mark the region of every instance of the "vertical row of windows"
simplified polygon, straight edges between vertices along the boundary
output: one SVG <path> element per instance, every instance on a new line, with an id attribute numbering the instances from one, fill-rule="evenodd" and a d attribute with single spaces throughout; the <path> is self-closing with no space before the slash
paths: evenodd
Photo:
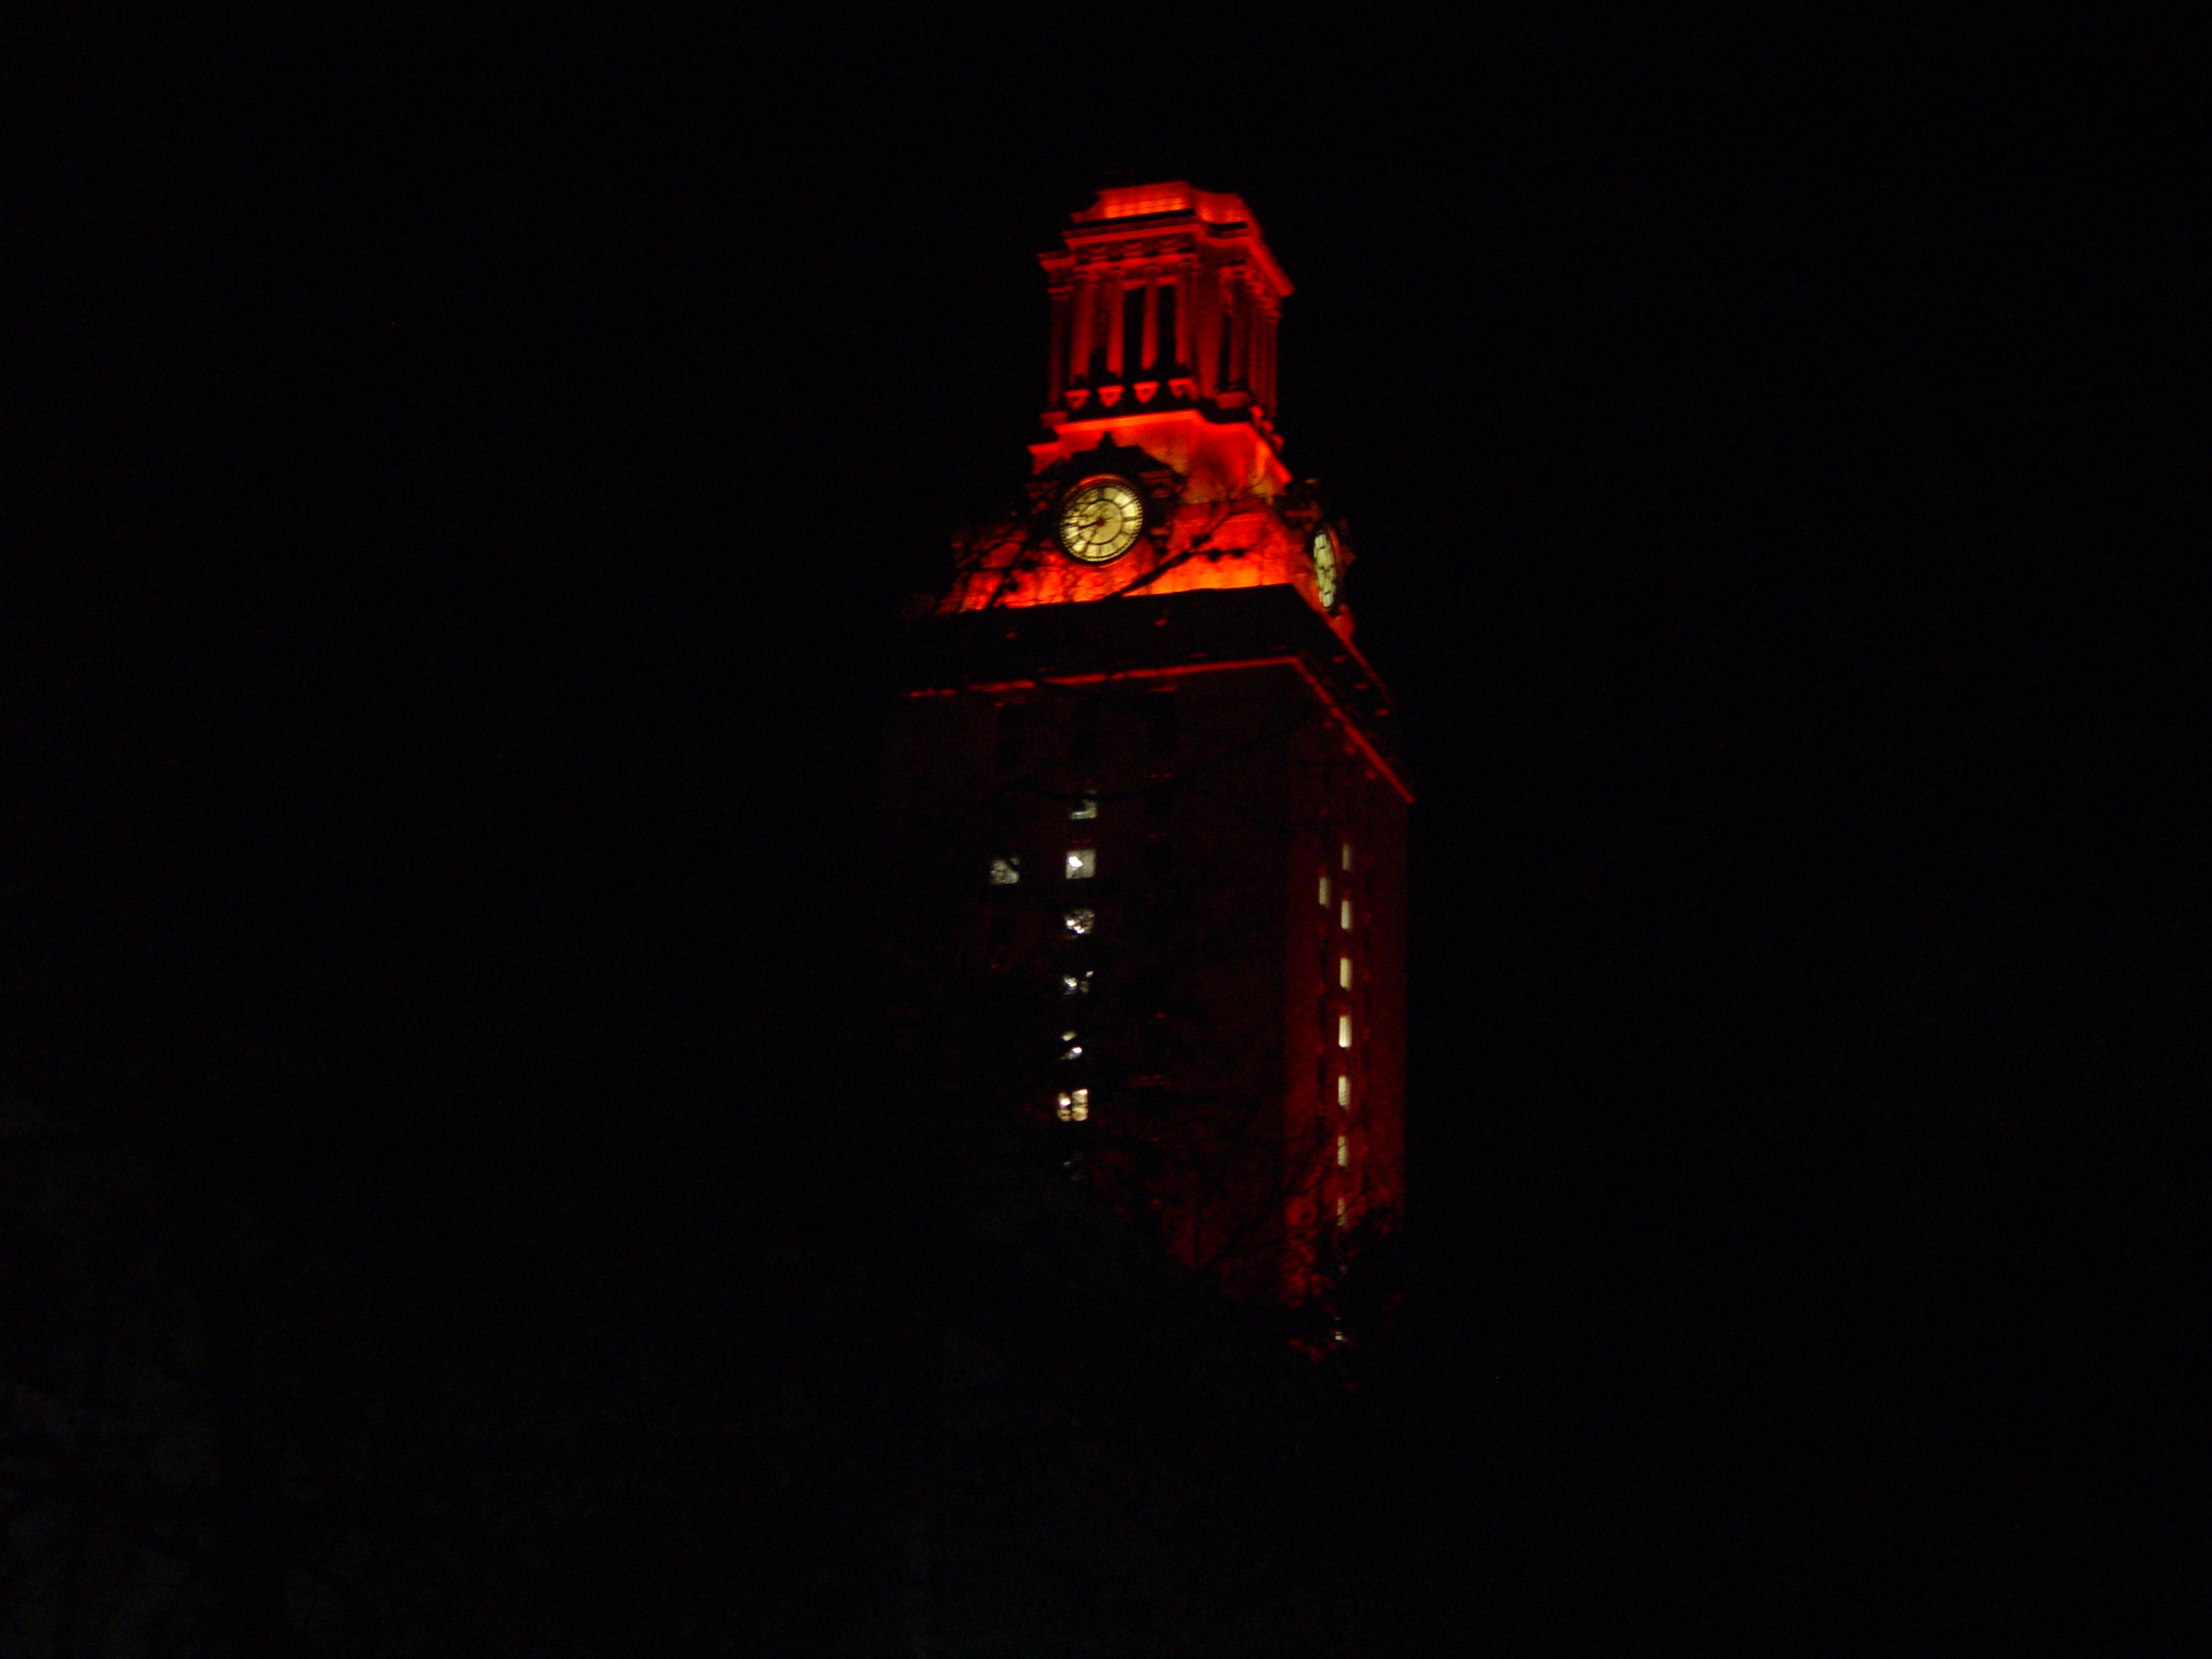
<path id="1" fill-rule="evenodd" d="M 1331 874 L 1325 871 L 1319 879 L 1319 898 L 1325 918 L 1333 906 L 1337 941 L 1328 953 L 1336 956 L 1333 1016 L 1338 1060 L 1333 1071 L 1337 1108 L 1348 1119 L 1354 1101 L 1351 1065 L 1355 1023 L 1350 997 L 1355 988 L 1355 959 L 1351 936 L 1354 925 L 1354 908 L 1349 876 L 1353 868 L 1353 848 L 1350 839 L 1341 839 L 1334 862 L 1342 887 L 1333 887 Z M 1348 1179 L 1352 1159 L 1348 1121 L 1340 1124 L 1335 1137 L 1335 1165 Z M 1341 1190 L 1334 1201 L 1334 1218 L 1339 1227 L 1346 1224 L 1349 1200 Z"/>
<path id="2" fill-rule="evenodd" d="M 1096 874 L 1096 850 L 1091 844 L 1071 844 L 1064 854 L 1064 874 L 1068 880 L 1090 880 Z M 1057 1115 L 1063 1122 L 1086 1122 L 1090 1115 L 1090 1090 L 1086 1085 L 1071 1087 L 1058 1095 Z M 1095 709 L 1087 704 L 1078 717 L 1077 735 L 1084 766 L 1089 766 L 1096 754 L 1096 728 Z M 1096 925 L 1096 912 L 1087 907 L 1071 907 L 1064 916 L 1064 927 L 1070 940 L 1089 936 Z M 1071 823 L 1093 823 L 1098 817 L 1096 794 L 1085 790 L 1070 805 L 1066 815 Z M 1088 995 L 1093 970 L 1081 969 L 1060 975 L 1064 996 Z M 1062 1064 L 1079 1063 L 1085 1052 L 1079 1030 L 1071 1027 L 1062 1033 Z"/>
<path id="3" fill-rule="evenodd" d="M 1061 1070 L 1046 1096 L 1059 1122 L 1081 1124 L 1090 1120 L 1096 1079 L 1088 1074 L 1096 1059 L 1076 1022 L 1095 991 L 1090 952 L 1114 919 L 1107 906 L 1075 902 L 1083 895 L 1071 890 L 1052 906 L 1058 962 L 1052 968 L 1067 1023 L 1049 1062 Z M 1096 841 L 1102 802 L 1095 785 L 1085 780 L 1063 803 L 1066 828 L 1057 849 L 1029 848 L 1027 855 L 1008 851 L 989 858 L 986 880 L 994 888 L 1051 878 L 1057 861 L 1058 879 L 1070 882 L 1097 880 L 1102 850 Z M 1168 766 L 1179 747 L 1179 698 L 1161 693 L 1131 701 L 1128 710 L 1139 715 L 1138 734 L 1151 778 L 1141 811 L 1146 851 L 1142 871 L 1115 869 L 1117 875 L 1158 881 L 1164 874 L 1171 774 Z M 1085 696 L 1067 710 L 1067 759 L 1076 779 L 1096 779 L 1109 700 Z M 998 708 L 997 753 L 1001 770 L 1055 758 L 1039 754 L 1038 711 L 1011 702 Z M 1020 912 L 1014 906 L 994 906 L 991 924 L 995 939 L 1016 931 Z M 1019 831 L 1013 796 L 1007 795 L 1008 813 L 999 831 L 1010 838 Z M 1171 304 L 1156 319 L 1172 341 L 1174 314 Z M 995 943 L 994 961 L 1007 960 Z"/>

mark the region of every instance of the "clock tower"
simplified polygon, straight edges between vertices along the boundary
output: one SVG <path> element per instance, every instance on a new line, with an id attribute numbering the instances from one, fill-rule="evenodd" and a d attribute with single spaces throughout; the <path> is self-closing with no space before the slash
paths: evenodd
<path id="1" fill-rule="evenodd" d="M 1042 258 L 1052 301 L 1043 437 L 1033 444 L 1026 499 L 1000 520 L 957 538 L 949 589 L 913 621 L 886 772 L 892 861 L 900 890 L 898 1006 L 910 1052 L 943 1096 L 1053 1139 L 1061 1162 L 1226 1292 L 1283 1305 L 1323 1305 L 1351 1256 L 1396 1226 L 1403 1199 L 1405 788 L 1386 690 L 1356 645 L 1344 588 L 1354 544 L 1316 486 L 1287 468 L 1275 422 L 1275 322 L 1291 287 L 1242 200 L 1175 182 L 1103 190 Z"/>

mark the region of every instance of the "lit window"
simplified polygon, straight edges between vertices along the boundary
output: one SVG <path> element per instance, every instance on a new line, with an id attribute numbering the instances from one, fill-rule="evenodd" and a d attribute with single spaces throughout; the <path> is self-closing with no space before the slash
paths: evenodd
<path id="1" fill-rule="evenodd" d="M 1085 847 L 1069 849 L 1065 856 L 1065 876 L 1070 880 L 1090 879 L 1096 873 L 1096 853 L 1093 848 Z"/>
<path id="2" fill-rule="evenodd" d="M 1326 908 L 1330 903 L 1332 895 L 1330 878 L 1325 874 L 1319 878 L 1319 900 L 1322 907 Z"/>
<path id="3" fill-rule="evenodd" d="M 1062 995 L 1071 997 L 1089 995 L 1092 976 L 1092 970 L 1084 970 L 1079 972 L 1065 973 L 1060 976 Z"/>
<path id="4" fill-rule="evenodd" d="M 1341 988 L 1349 990 L 1352 988 L 1353 979 L 1352 962 L 1349 956 L 1341 956 L 1339 959 L 1339 984 Z"/>
<path id="5" fill-rule="evenodd" d="M 1070 810 L 1068 815 L 1071 820 L 1084 821 L 1096 819 L 1098 801 L 1095 796 L 1087 794 L 1078 798 Z"/>
<path id="6" fill-rule="evenodd" d="M 1340 1047 L 1349 1049 L 1352 1044 L 1351 1016 L 1347 1013 L 1339 1015 L 1338 1025 L 1338 1043 Z"/>
<path id="7" fill-rule="evenodd" d="M 1352 845 L 1348 840 L 1341 844 L 1340 860 L 1342 868 L 1348 872 L 1352 868 Z"/>
<path id="8" fill-rule="evenodd" d="M 1348 1200 L 1340 1195 L 1336 1200 L 1335 1208 L 1335 1217 L 1337 1224 L 1341 1227 L 1346 1224 L 1348 1214 Z"/>
<path id="9" fill-rule="evenodd" d="M 1070 936 L 1079 937 L 1090 934 L 1096 925 L 1096 912 L 1089 908 L 1078 907 L 1066 911 L 1064 919 L 1065 930 Z"/>
<path id="10" fill-rule="evenodd" d="M 1349 1142 L 1347 1135 L 1340 1135 L 1337 1138 L 1337 1163 L 1339 1167 L 1347 1167 L 1349 1164 Z"/>
<path id="11" fill-rule="evenodd" d="M 1020 880 L 1020 856 L 1011 855 L 992 859 L 988 879 L 991 885 L 1014 885 Z"/>
<path id="12" fill-rule="evenodd" d="M 1337 1100 L 1340 1108 L 1349 1109 L 1351 1103 L 1351 1080 L 1347 1073 L 1337 1077 Z"/>
<path id="13" fill-rule="evenodd" d="M 1057 1099 L 1057 1115 L 1061 1122 L 1083 1122 L 1087 1120 L 1089 1109 L 1089 1091 L 1087 1088 L 1077 1088 L 1058 1093 Z"/>
<path id="14" fill-rule="evenodd" d="M 1339 918 L 1340 927 L 1344 931 L 1350 931 L 1352 927 L 1352 902 L 1348 896 L 1342 900 L 1339 909 Z"/>
<path id="15" fill-rule="evenodd" d="M 1064 1061 L 1071 1061 L 1080 1058 L 1085 1051 L 1077 1040 L 1077 1033 L 1072 1030 L 1063 1033 L 1062 1040 L 1065 1046 L 1060 1058 Z"/>

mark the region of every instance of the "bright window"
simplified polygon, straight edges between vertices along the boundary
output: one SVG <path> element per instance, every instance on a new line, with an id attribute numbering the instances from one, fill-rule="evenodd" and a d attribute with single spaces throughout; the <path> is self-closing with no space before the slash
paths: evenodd
<path id="1" fill-rule="evenodd" d="M 1351 958 L 1348 956 L 1340 956 L 1338 978 L 1340 988 L 1348 991 L 1352 988 L 1353 974 Z"/>
<path id="2" fill-rule="evenodd" d="M 1352 901 L 1348 896 L 1342 900 L 1339 909 L 1339 918 L 1340 927 L 1346 931 L 1352 928 Z"/>
<path id="3" fill-rule="evenodd" d="M 1338 1076 L 1337 1081 L 1337 1100 L 1340 1108 L 1348 1109 L 1351 1103 L 1351 1082 L 1348 1074 Z"/>
<path id="4" fill-rule="evenodd" d="M 1090 1103 L 1088 1088 L 1077 1088 L 1058 1093 L 1057 1115 L 1061 1122 L 1082 1122 L 1087 1120 Z"/>
<path id="5" fill-rule="evenodd" d="M 1339 1047 L 1349 1049 L 1352 1045 L 1352 1034 L 1351 1016 L 1347 1013 L 1339 1015 L 1338 1025 L 1338 1044 Z"/>
<path id="6" fill-rule="evenodd" d="M 1065 855 L 1065 875 L 1068 880 L 1084 880 L 1092 878 L 1096 874 L 1096 850 L 1092 847 L 1070 849 Z"/>
<path id="7" fill-rule="evenodd" d="M 1325 874 L 1319 878 L 1319 902 L 1325 909 L 1330 903 L 1332 895 L 1330 878 Z"/>
<path id="8" fill-rule="evenodd" d="M 1337 1138 L 1337 1163 L 1339 1167 L 1347 1167 L 1349 1164 L 1349 1142 L 1347 1135 L 1340 1135 Z"/>
<path id="9" fill-rule="evenodd" d="M 1078 798 L 1070 809 L 1068 816 L 1071 820 L 1084 821 L 1096 819 L 1098 801 L 1095 796 L 1087 794 Z"/>
<path id="10" fill-rule="evenodd" d="M 1348 840 L 1341 844 L 1340 858 L 1342 868 L 1348 872 L 1352 868 L 1353 852 L 1351 844 Z"/>
<path id="11" fill-rule="evenodd" d="M 1071 997 L 1087 995 L 1091 988 L 1092 970 L 1083 970 L 1079 972 L 1065 973 L 1060 976 L 1062 995 Z"/>
<path id="12" fill-rule="evenodd" d="M 1065 913 L 1064 921 L 1066 932 L 1072 937 L 1088 936 L 1094 930 L 1096 924 L 1096 912 L 1088 907 L 1071 908 Z"/>
<path id="13" fill-rule="evenodd" d="M 1018 855 L 1010 855 L 992 859 L 988 878 L 991 885 L 1014 885 L 1020 880 L 1020 859 Z"/>

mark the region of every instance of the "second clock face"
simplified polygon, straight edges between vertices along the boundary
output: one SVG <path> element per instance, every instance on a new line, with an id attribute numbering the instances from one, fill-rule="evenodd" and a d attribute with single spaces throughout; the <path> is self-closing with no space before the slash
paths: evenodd
<path id="1" fill-rule="evenodd" d="M 1071 556 L 1088 563 L 1103 563 L 1118 557 L 1134 546 L 1144 526 L 1143 502 L 1135 488 L 1122 479 L 1108 477 L 1086 480 L 1067 496 L 1060 510 L 1058 528 L 1059 544 Z"/>
<path id="2" fill-rule="evenodd" d="M 1315 532 L 1312 541 L 1311 552 L 1317 594 L 1323 607 L 1332 609 L 1337 602 L 1338 579 L 1338 563 L 1333 541 L 1328 531 L 1325 529 Z"/>

